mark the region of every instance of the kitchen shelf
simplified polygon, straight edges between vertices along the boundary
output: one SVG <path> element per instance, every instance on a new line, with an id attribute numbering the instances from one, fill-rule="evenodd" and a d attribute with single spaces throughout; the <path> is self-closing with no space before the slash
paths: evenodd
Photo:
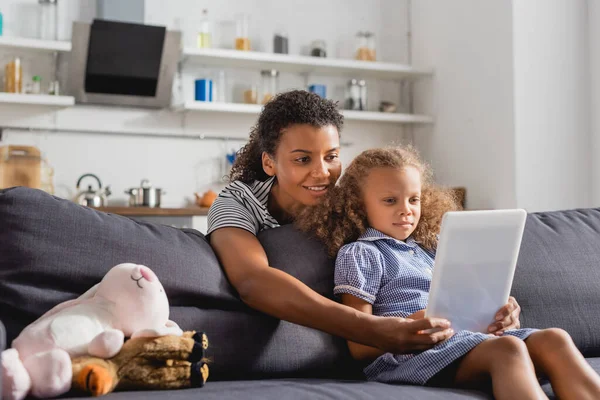
<path id="1" fill-rule="evenodd" d="M 0 93 L 0 104 L 11 104 L 34 105 L 40 105 L 62 107 L 67 107 L 72 106 L 76 103 L 74 97 L 70 96 L 41 95 L 33 94 L 7 93 Z"/>
<path id="2" fill-rule="evenodd" d="M 71 42 L 67 41 L 53 41 L 36 39 L 15 37 L 0 36 L 0 48 L 14 48 L 50 52 L 71 52 Z"/>
<path id="3" fill-rule="evenodd" d="M 187 47 L 182 50 L 184 60 L 209 66 L 225 68 L 276 69 L 280 71 L 307 74 L 328 75 L 398 80 L 403 79 L 414 79 L 433 75 L 431 70 L 414 68 L 408 65 L 382 62 L 358 61 L 357 60 L 324 58 L 296 55 L 274 54 L 270 53 L 221 49 L 202 49 Z"/>
<path id="4" fill-rule="evenodd" d="M 133 207 L 123 206 L 119 207 L 113 206 L 108 206 L 106 207 L 94 207 L 94 209 L 103 212 L 125 216 L 139 216 L 137 217 L 146 216 L 207 216 L 209 208 L 199 207 L 195 206 L 180 208 L 142 207 Z"/>
<path id="5" fill-rule="evenodd" d="M 340 110 L 347 120 L 368 121 L 382 122 L 386 123 L 417 124 L 424 124 L 433 123 L 433 118 L 429 116 L 412 114 L 390 113 L 363 111 L 358 111 Z M 246 104 L 226 103 L 209 102 L 189 101 L 174 109 L 181 111 L 219 112 L 228 113 L 249 114 L 258 115 L 262 109 L 261 105 Z"/>

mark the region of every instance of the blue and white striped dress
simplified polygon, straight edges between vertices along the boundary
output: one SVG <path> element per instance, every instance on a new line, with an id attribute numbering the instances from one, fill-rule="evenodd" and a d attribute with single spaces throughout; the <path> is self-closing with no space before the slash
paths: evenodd
<path id="1" fill-rule="evenodd" d="M 373 308 L 373 314 L 383 316 L 406 317 L 427 307 L 435 254 L 422 248 L 412 237 L 403 242 L 386 235 L 376 229 L 368 228 L 366 232 L 355 242 L 343 246 L 338 253 L 335 268 L 335 283 L 334 294 L 339 295 L 346 293 L 371 303 Z M 379 357 L 363 370 L 368 380 L 392 383 L 406 383 L 423 385 L 440 371 L 484 341 L 490 338 L 488 334 L 466 331 L 459 331 L 449 339 L 425 351 L 409 354 L 397 354 L 387 353 Z M 536 330 L 533 329 L 515 329 L 504 333 L 524 340 Z"/>

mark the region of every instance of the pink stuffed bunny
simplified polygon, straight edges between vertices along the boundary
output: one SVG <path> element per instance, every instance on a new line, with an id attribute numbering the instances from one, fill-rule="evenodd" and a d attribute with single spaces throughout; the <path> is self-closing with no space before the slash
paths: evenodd
<path id="1" fill-rule="evenodd" d="M 54 397 L 67 392 L 70 388 L 72 377 L 71 357 L 89 355 L 105 358 L 110 358 L 119 352 L 126 337 L 175 335 L 180 336 L 182 332 L 178 325 L 169 319 L 169 303 L 163 288 L 156 275 L 148 267 L 129 263 L 114 266 L 100 282 L 78 298 L 59 304 L 24 329 L 12 343 L 12 347 L 2 352 L 3 388 L 2 398 L 8 400 L 21 400 L 29 394 L 39 398 Z"/>

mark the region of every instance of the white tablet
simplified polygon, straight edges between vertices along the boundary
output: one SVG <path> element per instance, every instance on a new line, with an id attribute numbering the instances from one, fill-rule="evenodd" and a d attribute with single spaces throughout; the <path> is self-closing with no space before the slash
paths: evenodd
<path id="1" fill-rule="evenodd" d="M 519 209 L 510 210 L 466 211 L 448 212 L 443 217 L 426 314 L 426 317 L 440 317 L 448 319 L 455 331 L 464 330 L 487 333 L 487 328 L 495 319 L 496 312 L 508 302 L 527 214 L 525 210 Z"/>

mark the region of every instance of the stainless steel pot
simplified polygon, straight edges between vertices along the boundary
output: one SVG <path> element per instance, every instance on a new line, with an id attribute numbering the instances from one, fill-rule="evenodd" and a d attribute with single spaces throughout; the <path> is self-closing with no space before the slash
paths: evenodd
<path id="1" fill-rule="evenodd" d="M 131 206 L 160 207 L 161 201 L 161 196 L 167 193 L 159 188 L 153 188 L 149 181 L 145 178 L 141 183 L 140 187 L 131 188 L 125 191 L 125 193 L 130 195 L 129 204 Z"/>

